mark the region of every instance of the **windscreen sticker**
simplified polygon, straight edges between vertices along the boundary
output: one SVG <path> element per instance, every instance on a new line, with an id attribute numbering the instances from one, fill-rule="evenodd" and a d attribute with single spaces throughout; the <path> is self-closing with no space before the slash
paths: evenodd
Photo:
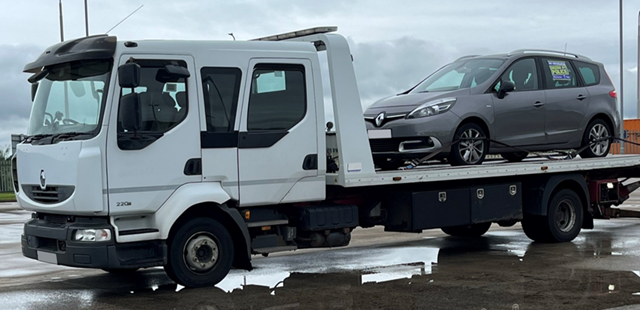
<path id="1" fill-rule="evenodd" d="M 567 81 L 565 80 L 570 80 L 572 79 L 565 61 L 550 61 L 549 59 L 548 64 L 549 68 L 554 81 L 558 80 Z"/>

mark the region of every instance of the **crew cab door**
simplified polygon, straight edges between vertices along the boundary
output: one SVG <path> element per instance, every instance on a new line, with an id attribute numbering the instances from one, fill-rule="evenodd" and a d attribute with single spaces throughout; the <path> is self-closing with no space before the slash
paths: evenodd
<path id="1" fill-rule="evenodd" d="M 246 78 L 245 92 L 241 115 L 241 123 L 238 138 L 239 193 L 241 206 L 259 205 L 325 199 L 325 181 L 323 176 L 318 176 L 318 160 L 325 156 L 318 156 L 318 142 L 315 94 L 311 62 L 304 59 L 252 59 L 249 64 L 250 78 Z"/>
<path id="2" fill-rule="evenodd" d="M 123 128 L 122 118 L 118 111 L 123 109 L 121 97 L 131 93 L 132 89 L 122 89 L 117 84 L 113 86 L 114 93 L 109 122 L 109 130 L 107 142 L 107 161 L 109 208 L 110 214 L 140 213 L 142 211 L 155 212 L 177 188 L 186 183 L 201 181 L 201 172 L 188 169 L 188 162 L 200 159 L 200 123 L 196 92 L 196 77 L 193 60 L 190 56 L 160 55 L 145 56 L 124 54 L 118 61 L 118 67 L 131 59 L 141 67 L 139 87 L 133 89 L 138 95 L 139 101 L 137 111 L 140 118 L 140 128 L 135 132 Z M 166 65 L 176 65 L 187 68 L 191 74 L 188 78 L 171 78 L 164 69 Z"/>

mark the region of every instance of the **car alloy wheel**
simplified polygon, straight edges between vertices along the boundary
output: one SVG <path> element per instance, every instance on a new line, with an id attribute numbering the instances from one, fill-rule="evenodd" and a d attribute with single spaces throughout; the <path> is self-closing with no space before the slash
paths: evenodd
<path id="1" fill-rule="evenodd" d="M 460 136 L 460 145 L 458 151 L 460 156 L 466 164 L 475 164 L 479 162 L 483 157 L 484 153 L 484 140 L 470 140 L 477 138 L 483 139 L 484 138 L 480 132 L 474 128 L 469 128 L 463 132 Z"/>
<path id="2" fill-rule="evenodd" d="M 605 155 L 609 150 L 609 140 L 600 140 L 604 138 L 609 137 L 609 132 L 606 126 L 602 124 L 595 124 L 589 132 L 589 141 L 596 141 L 589 144 L 589 149 L 590 147 L 592 153 L 598 157 Z"/>

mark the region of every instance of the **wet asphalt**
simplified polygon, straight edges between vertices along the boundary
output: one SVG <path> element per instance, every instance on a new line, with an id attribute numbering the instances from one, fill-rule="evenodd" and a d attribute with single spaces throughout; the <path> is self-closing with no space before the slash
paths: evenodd
<path id="1" fill-rule="evenodd" d="M 595 230 L 584 230 L 572 243 L 554 244 L 533 244 L 517 225 L 510 228 L 494 226 L 483 238 L 450 238 L 436 229 L 417 234 L 384 233 L 381 228 L 356 229 L 350 247 L 324 250 L 305 250 L 273 255 L 269 257 L 254 256 L 254 271 L 233 270 L 217 287 L 193 289 L 185 288 L 172 282 L 161 268 L 145 269 L 129 275 L 114 275 L 98 270 L 68 268 L 22 258 L 19 241 L 23 223 L 30 215 L 13 204 L 0 204 L 0 309 L 479 309 L 640 309 L 640 219 L 596 220 Z M 624 206 L 640 211 L 640 195 L 636 195 Z"/>

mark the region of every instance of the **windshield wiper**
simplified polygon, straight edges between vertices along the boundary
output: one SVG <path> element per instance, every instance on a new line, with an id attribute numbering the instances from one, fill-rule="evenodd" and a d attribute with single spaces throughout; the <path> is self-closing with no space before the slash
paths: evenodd
<path id="1" fill-rule="evenodd" d="M 51 134 L 35 134 L 37 135 L 27 136 L 25 140 L 28 143 L 32 141 L 36 141 L 41 139 L 47 137 L 51 136 Z"/>
<path id="2" fill-rule="evenodd" d="M 52 138 L 51 142 L 54 143 L 54 140 L 58 139 L 59 140 L 66 139 L 81 135 L 88 135 L 91 133 L 83 132 L 66 132 L 62 133 L 59 133 L 52 136 Z"/>

